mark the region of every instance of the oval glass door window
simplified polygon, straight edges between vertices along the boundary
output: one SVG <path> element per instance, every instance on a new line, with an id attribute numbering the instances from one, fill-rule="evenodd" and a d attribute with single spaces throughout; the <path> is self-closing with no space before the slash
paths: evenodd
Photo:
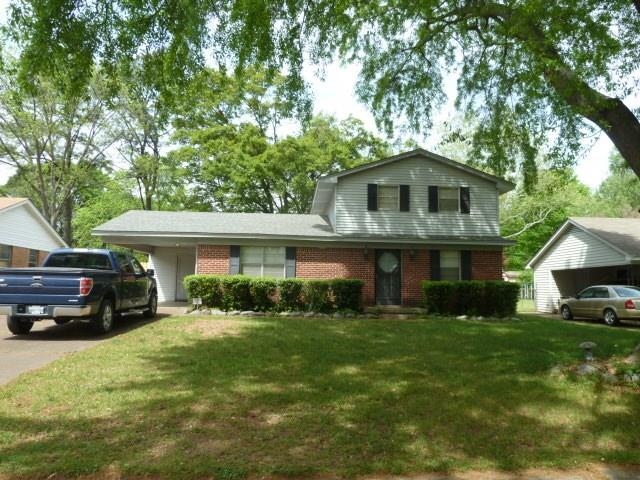
<path id="1" fill-rule="evenodd" d="M 380 270 L 386 273 L 392 273 L 398 269 L 399 265 L 399 260 L 396 255 L 390 252 L 385 252 L 378 258 L 378 266 Z"/>

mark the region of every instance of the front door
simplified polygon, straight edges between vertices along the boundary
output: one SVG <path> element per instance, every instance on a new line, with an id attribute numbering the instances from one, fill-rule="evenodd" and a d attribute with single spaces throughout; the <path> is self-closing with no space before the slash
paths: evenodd
<path id="1" fill-rule="evenodd" d="M 401 250 L 376 250 L 376 303 L 380 305 L 401 305 Z"/>
<path id="2" fill-rule="evenodd" d="M 176 280 L 176 288 L 175 301 L 187 301 L 187 294 L 183 284 L 184 277 L 195 273 L 195 257 L 190 255 L 180 255 L 177 257 Z"/>

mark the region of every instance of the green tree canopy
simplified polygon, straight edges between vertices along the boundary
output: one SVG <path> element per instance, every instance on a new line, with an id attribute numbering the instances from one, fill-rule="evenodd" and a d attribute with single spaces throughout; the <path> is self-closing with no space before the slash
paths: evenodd
<path id="1" fill-rule="evenodd" d="M 226 211 L 280 213 L 307 213 L 310 209 L 317 179 L 322 175 L 331 173 L 388 155 L 388 146 L 365 130 L 360 120 L 350 119 L 339 122 L 332 118 L 320 117 L 313 119 L 305 130 L 299 136 L 290 136 L 273 143 L 257 125 L 245 123 L 240 125 L 218 125 L 181 131 L 181 137 L 188 145 L 174 153 L 189 165 L 188 170 L 192 172 L 191 184 L 195 186 L 195 195 L 215 210 Z"/>
<path id="2" fill-rule="evenodd" d="M 379 123 L 390 129 L 398 118 L 404 118 L 416 129 L 428 127 L 444 99 L 444 81 L 450 73 L 457 77 L 459 107 L 479 118 L 479 127 L 473 137 L 475 161 L 489 164 L 495 174 L 502 175 L 520 166 L 525 174 L 534 170 L 538 147 L 550 136 L 554 144 L 545 154 L 558 167 L 568 161 L 585 131 L 593 124 L 607 134 L 636 175 L 640 175 L 640 122 L 624 100 L 637 88 L 640 62 L 640 2 L 625 0 L 556 0 L 446 0 L 353 2 L 329 0 L 283 0 L 187 2 L 171 0 L 162 3 L 125 0 L 84 2 L 71 0 L 15 0 L 11 18 L 14 34 L 22 47 L 25 78 L 34 70 L 55 71 L 62 65 L 75 64 L 78 77 L 89 71 L 89 59 L 112 65 L 135 58 L 141 50 L 154 53 L 157 74 L 169 84 L 179 77 L 190 77 L 202 67 L 206 54 L 223 66 L 265 65 L 267 71 L 288 71 L 283 87 L 295 104 L 303 101 L 302 65 L 307 59 L 318 64 L 337 59 L 363 65 L 358 94 L 371 105 Z"/>
<path id="3" fill-rule="evenodd" d="M 588 187 L 578 181 L 572 170 L 542 170 L 537 183 L 530 192 L 522 186 L 503 196 L 500 216 L 501 232 L 504 237 L 517 241 L 517 244 L 506 249 L 507 263 L 506 268 L 512 270 L 522 270 L 538 251 L 570 216 L 588 216 L 598 212 L 593 211 L 593 197 Z"/>
<path id="4" fill-rule="evenodd" d="M 625 163 L 619 154 L 615 154 L 610 157 L 610 174 L 599 187 L 596 193 L 596 199 L 598 207 L 598 213 L 603 216 L 626 217 L 636 217 L 640 216 L 640 180 Z"/>

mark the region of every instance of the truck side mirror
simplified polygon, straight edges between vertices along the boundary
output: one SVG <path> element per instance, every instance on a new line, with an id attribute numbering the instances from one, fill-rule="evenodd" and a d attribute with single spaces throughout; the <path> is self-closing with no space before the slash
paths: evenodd
<path id="1" fill-rule="evenodd" d="M 154 277 L 155 273 L 155 270 L 153 269 L 147 269 L 147 275 L 150 277 Z"/>

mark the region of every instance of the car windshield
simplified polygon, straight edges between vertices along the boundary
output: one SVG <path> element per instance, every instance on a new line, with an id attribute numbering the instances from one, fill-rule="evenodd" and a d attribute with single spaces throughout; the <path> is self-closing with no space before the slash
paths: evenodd
<path id="1" fill-rule="evenodd" d="M 614 287 L 614 290 L 619 297 L 640 297 L 640 289 L 632 287 Z"/>
<path id="2" fill-rule="evenodd" d="M 60 267 L 81 268 L 105 270 L 111 270 L 112 268 L 108 256 L 101 254 L 90 254 L 68 253 L 52 254 L 48 260 L 46 266 L 51 267 Z"/>

